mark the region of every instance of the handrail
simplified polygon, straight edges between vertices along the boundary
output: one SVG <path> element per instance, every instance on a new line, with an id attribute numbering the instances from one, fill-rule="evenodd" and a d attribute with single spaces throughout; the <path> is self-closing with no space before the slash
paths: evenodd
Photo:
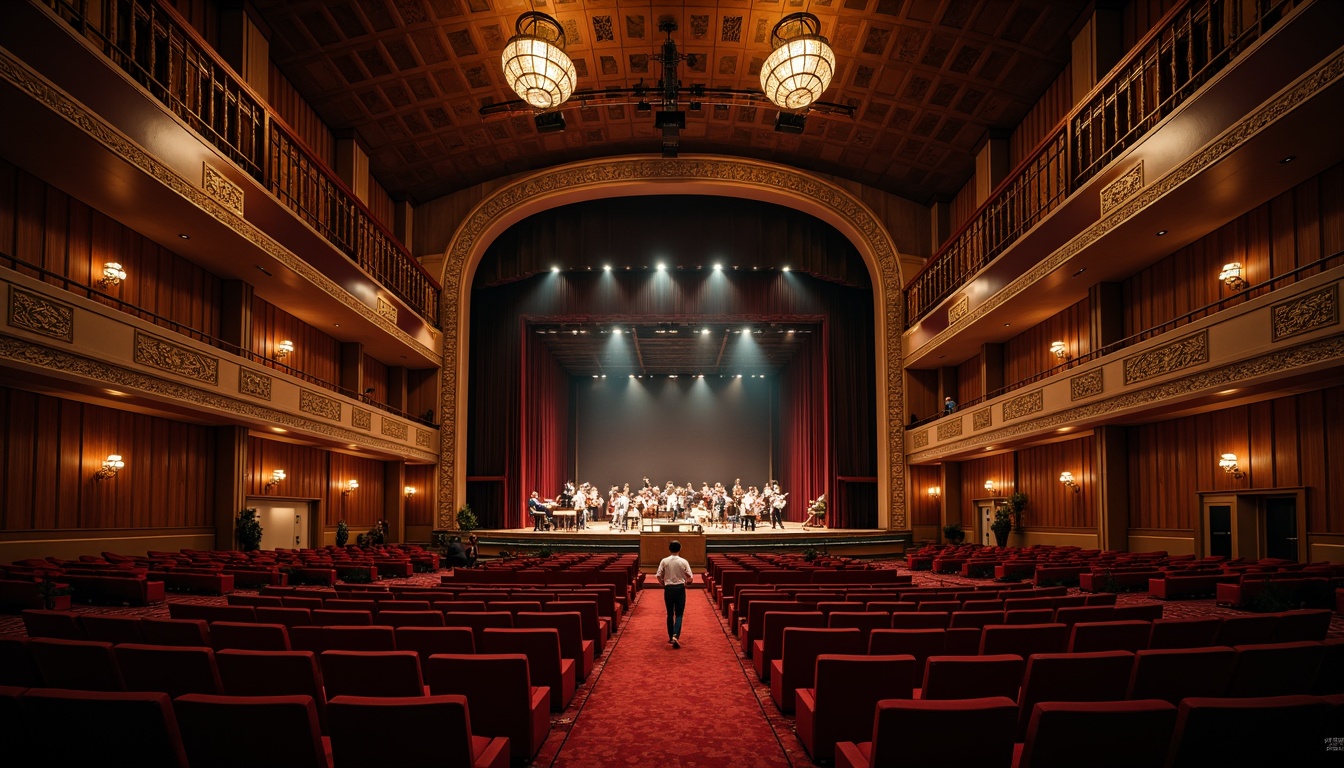
<path id="1" fill-rule="evenodd" d="M 212 336 L 204 332 L 165 317 L 28 262 L 16 258 L 4 252 L 0 252 L 0 263 L 12 270 L 38 279 L 85 298 L 111 307 L 116 310 L 246 360 L 276 369 L 285 374 L 424 426 L 439 428 L 433 420 L 415 416 L 375 400 L 367 395 L 344 388 L 334 382 L 327 381 L 235 344 Z"/>
<path id="2" fill-rule="evenodd" d="M 105 56 L 209 143 L 265 187 L 345 255 L 437 329 L 439 322 L 439 286 L 435 280 L 324 162 L 265 103 L 172 8 L 151 0 L 102 0 L 96 17 L 90 15 L 91 0 L 41 0 Z"/>
<path id="3" fill-rule="evenodd" d="M 1243 18 L 1244 4 L 1236 0 L 1190 0 L 1172 9 L 1004 180 L 913 277 L 905 290 L 905 329 L 910 327 L 979 272 L 1146 134 L 1249 46 L 1262 32 L 1277 23 L 1298 0 L 1269 0 L 1259 3 Z"/>
<path id="4" fill-rule="evenodd" d="M 1216 314 L 1234 305 L 1239 305 L 1250 299 L 1273 292 L 1285 286 L 1296 282 L 1311 270 L 1325 270 L 1344 265 L 1344 249 L 1285 273 L 1265 282 L 1248 286 L 1239 292 L 1187 312 L 1181 315 L 1085 354 L 992 391 L 981 397 L 965 401 L 958 406 L 958 412 L 1051 377 L 1061 372 L 1107 356 L 1208 316 Z M 945 413 L 909 424 L 907 429 L 920 426 L 944 418 Z M 1333 260 L 1340 263 L 1332 265 Z"/>

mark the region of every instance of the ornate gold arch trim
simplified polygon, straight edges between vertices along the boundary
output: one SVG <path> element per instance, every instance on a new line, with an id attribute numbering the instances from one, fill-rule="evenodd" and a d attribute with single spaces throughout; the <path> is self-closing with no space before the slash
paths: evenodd
<path id="1" fill-rule="evenodd" d="M 788 207 L 830 223 L 854 244 L 872 274 L 874 287 L 877 388 L 878 439 L 879 495 L 879 525 L 895 531 L 907 528 L 903 450 L 903 413 L 901 336 L 903 301 L 899 254 L 885 226 L 861 200 L 836 184 L 790 167 L 750 159 L 710 156 L 667 158 L 632 156 L 588 161 L 537 171 L 488 194 L 459 225 L 445 254 L 441 299 L 443 339 L 440 398 L 442 411 L 438 527 L 455 528 L 455 512 L 465 492 L 466 399 L 471 284 L 474 273 L 488 245 L 512 224 L 538 212 L 583 200 L 640 195 L 693 194 L 745 197 Z"/>

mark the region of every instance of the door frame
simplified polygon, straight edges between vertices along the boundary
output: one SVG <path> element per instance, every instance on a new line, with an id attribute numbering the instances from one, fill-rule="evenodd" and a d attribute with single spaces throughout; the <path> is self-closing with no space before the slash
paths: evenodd
<path id="1" fill-rule="evenodd" d="M 274 506 L 276 502 L 305 507 L 306 522 L 304 526 L 309 540 L 307 549 L 319 549 L 326 544 L 323 539 L 324 529 L 320 522 L 321 517 L 321 503 L 319 499 L 304 497 L 265 496 L 248 496 L 245 501 L 245 507 L 252 508 L 262 506 Z"/>
<path id="2" fill-rule="evenodd" d="M 1006 502 L 1006 497 L 985 497 L 972 499 L 974 514 L 974 525 L 975 541 L 983 546 L 986 546 L 985 539 L 990 536 L 991 540 L 989 546 L 995 545 L 992 539 L 993 534 L 989 526 L 985 521 L 986 511 L 991 515 L 990 524 L 993 520 L 992 515 L 998 508 Z"/>
<path id="3" fill-rule="evenodd" d="M 1199 519 L 1195 529 L 1195 551 L 1199 557 L 1209 556 L 1210 525 L 1208 507 L 1212 505 L 1228 505 L 1232 507 L 1232 556 L 1259 559 L 1265 558 L 1267 529 L 1264 501 L 1269 498 L 1294 497 L 1297 522 L 1297 563 L 1308 563 L 1307 509 L 1308 493 L 1306 487 L 1284 487 L 1238 491 L 1199 492 Z"/>

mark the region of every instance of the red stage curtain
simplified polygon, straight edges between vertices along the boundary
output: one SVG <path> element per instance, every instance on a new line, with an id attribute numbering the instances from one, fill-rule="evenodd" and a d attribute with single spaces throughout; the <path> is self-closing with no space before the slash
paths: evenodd
<path id="1" fill-rule="evenodd" d="M 569 467 L 574 466 L 569 452 L 574 441 L 570 438 L 570 378 L 544 343 L 523 328 L 526 352 L 522 365 L 520 408 L 523 416 L 520 432 L 521 461 L 520 482 L 515 491 L 520 495 L 514 507 L 505 506 L 506 510 L 517 508 L 518 519 L 525 525 L 533 524 L 525 505 L 532 490 L 538 491 L 543 498 L 555 497 L 568 477 Z"/>
<path id="2" fill-rule="evenodd" d="M 835 507 L 835 497 L 827 482 L 830 477 L 830 430 L 828 424 L 828 400 L 826 390 L 826 370 L 825 339 L 823 334 L 813 334 L 802 346 L 779 379 L 779 468 L 777 472 L 782 488 L 790 493 L 786 518 L 797 521 L 806 520 L 808 502 L 823 493 L 827 494 L 829 518 Z"/>

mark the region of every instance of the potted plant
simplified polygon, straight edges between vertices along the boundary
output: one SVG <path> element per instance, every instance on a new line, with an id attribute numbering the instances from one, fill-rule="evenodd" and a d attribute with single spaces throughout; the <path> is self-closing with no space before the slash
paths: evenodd
<path id="1" fill-rule="evenodd" d="M 995 537 L 997 546 L 1001 548 L 1006 546 L 1009 532 L 1012 530 L 1012 518 L 1008 507 L 1005 505 L 996 508 L 993 521 L 990 527 Z"/>
<path id="2" fill-rule="evenodd" d="M 335 543 L 337 547 L 345 547 L 349 538 L 349 528 L 345 520 L 338 521 L 335 537 Z"/>
<path id="3" fill-rule="evenodd" d="M 945 539 L 950 543 L 955 545 L 959 545 L 965 540 L 965 532 L 960 522 L 950 524 L 944 527 L 943 531 Z"/>
<path id="4" fill-rule="evenodd" d="M 1027 495 L 1021 491 L 1017 491 L 1008 497 L 1005 503 L 1011 514 L 1011 520 L 1012 530 L 1023 532 L 1022 517 L 1022 513 L 1027 505 L 1028 499 Z"/>
<path id="5" fill-rule="evenodd" d="M 458 510 L 456 517 L 458 528 L 462 532 L 467 533 L 480 527 L 479 521 L 469 505 L 465 505 Z"/>
<path id="6" fill-rule="evenodd" d="M 236 522 L 236 536 L 238 544 L 240 550 L 245 552 L 258 550 L 261 543 L 263 530 L 257 518 L 257 510 L 252 508 L 241 510 Z"/>

